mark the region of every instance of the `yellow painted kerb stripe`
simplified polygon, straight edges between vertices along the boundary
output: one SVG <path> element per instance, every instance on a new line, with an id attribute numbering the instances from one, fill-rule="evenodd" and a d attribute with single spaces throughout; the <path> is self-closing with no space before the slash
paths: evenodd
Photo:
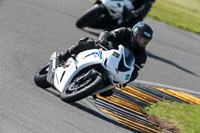
<path id="1" fill-rule="evenodd" d="M 138 114 L 143 115 L 142 108 L 141 110 L 140 106 L 127 100 L 113 95 L 114 96 L 106 97 L 102 97 L 99 95 L 96 96 L 100 99 L 102 99 L 111 103 L 119 106 L 126 109 L 134 112 Z"/>
<path id="2" fill-rule="evenodd" d="M 156 89 L 163 92 L 178 98 L 184 101 L 188 102 L 192 104 L 200 104 L 200 98 L 195 97 L 189 94 L 179 91 L 177 91 L 169 89 L 160 88 L 154 87 Z"/>
<path id="3" fill-rule="evenodd" d="M 150 104 L 160 101 L 162 101 L 162 99 L 157 98 L 147 93 L 141 91 L 137 89 L 130 86 L 127 86 L 123 88 L 122 92 L 126 93 L 127 94 L 137 98 L 146 102 Z M 115 87 L 117 90 L 121 90 L 121 88 Z"/>
<path id="4" fill-rule="evenodd" d="M 138 131 L 146 133 L 159 133 L 159 131 L 158 131 L 152 127 L 150 126 L 152 125 L 148 125 L 144 123 L 138 122 L 122 116 L 109 111 L 102 108 L 99 109 L 101 110 L 108 115 L 116 120 L 117 122 L 125 125 Z"/>

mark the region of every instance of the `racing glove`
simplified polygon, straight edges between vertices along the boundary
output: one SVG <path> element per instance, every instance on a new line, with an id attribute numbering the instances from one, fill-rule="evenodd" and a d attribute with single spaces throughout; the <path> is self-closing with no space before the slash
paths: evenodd
<path id="1" fill-rule="evenodd" d="M 105 40 L 98 40 L 97 43 L 98 46 L 106 50 L 109 49 L 110 42 L 109 42 Z"/>

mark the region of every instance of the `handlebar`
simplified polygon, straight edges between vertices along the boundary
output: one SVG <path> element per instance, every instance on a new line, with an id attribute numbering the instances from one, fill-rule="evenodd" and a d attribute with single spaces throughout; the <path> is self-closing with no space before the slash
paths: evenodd
<path id="1" fill-rule="evenodd" d="M 97 45 L 103 49 L 103 50 L 108 51 L 109 49 L 100 44 L 99 41 L 94 42 L 97 44 L 95 45 Z M 112 42 L 107 42 L 110 43 Z"/>

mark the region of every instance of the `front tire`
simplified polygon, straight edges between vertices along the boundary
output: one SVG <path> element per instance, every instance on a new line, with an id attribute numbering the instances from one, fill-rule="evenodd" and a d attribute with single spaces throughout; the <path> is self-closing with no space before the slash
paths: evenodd
<path id="1" fill-rule="evenodd" d="M 65 88 L 61 94 L 61 100 L 62 100 L 68 103 L 72 103 L 74 102 L 82 99 L 85 98 L 90 95 L 98 89 L 104 85 L 104 81 L 103 77 L 97 74 L 92 76 L 91 76 L 86 80 L 82 82 L 76 81 L 77 80 L 81 80 L 81 79 L 83 76 L 82 77 L 80 76 L 75 79 L 69 86 Z"/>
<path id="2" fill-rule="evenodd" d="M 76 23 L 76 26 L 79 28 L 83 28 L 87 26 L 94 28 L 96 28 L 94 27 L 98 28 L 98 24 L 96 23 L 98 19 L 100 16 L 100 14 L 104 13 L 104 11 L 100 5 L 96 4 L 95 5 L 84 13 L 83 13 L 81 17 L 79 17 Z"/>
<path id="3" fill-rule="evenodd" d="M 45 89 L 46 88 L 50 87 L 50 85 L 47 81 L 47 77 L 48 69 L 49 65 L 44 66 L 41 70 L 40 70 L 35 73 L 34 77 L 34 81 L 36 85 L 40 87 Z"/>

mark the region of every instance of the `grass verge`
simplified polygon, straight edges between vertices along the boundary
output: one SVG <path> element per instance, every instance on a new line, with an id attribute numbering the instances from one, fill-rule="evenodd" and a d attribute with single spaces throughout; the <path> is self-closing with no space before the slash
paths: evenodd
<path id="1" fill-rule="evenodd" d="M 186 30 L 200 34 L 200 0 L 156 0 L 156 1 L 153 5 L 153 7 L 150 12 L 149 11 L 148 17 L 167 23 L 167 24 L 175 26 Z"/>
<path id="2" fill-rule="evenodd" d="M 145 108 L 145 112 L 150 116 L 155 117 L 159 119 L 164 120 L 171 122 L 178 128 L 181 130 L 181 133 L 198 133 L 200 130 L 200 105 L 194 104 L 189 104 L 181 103 L 166 101 L 164 102 L 160 102 L 153 104 L 148 107 Z M 166 124 L 163 122 L 161 122 L 161 124 Z"/>

